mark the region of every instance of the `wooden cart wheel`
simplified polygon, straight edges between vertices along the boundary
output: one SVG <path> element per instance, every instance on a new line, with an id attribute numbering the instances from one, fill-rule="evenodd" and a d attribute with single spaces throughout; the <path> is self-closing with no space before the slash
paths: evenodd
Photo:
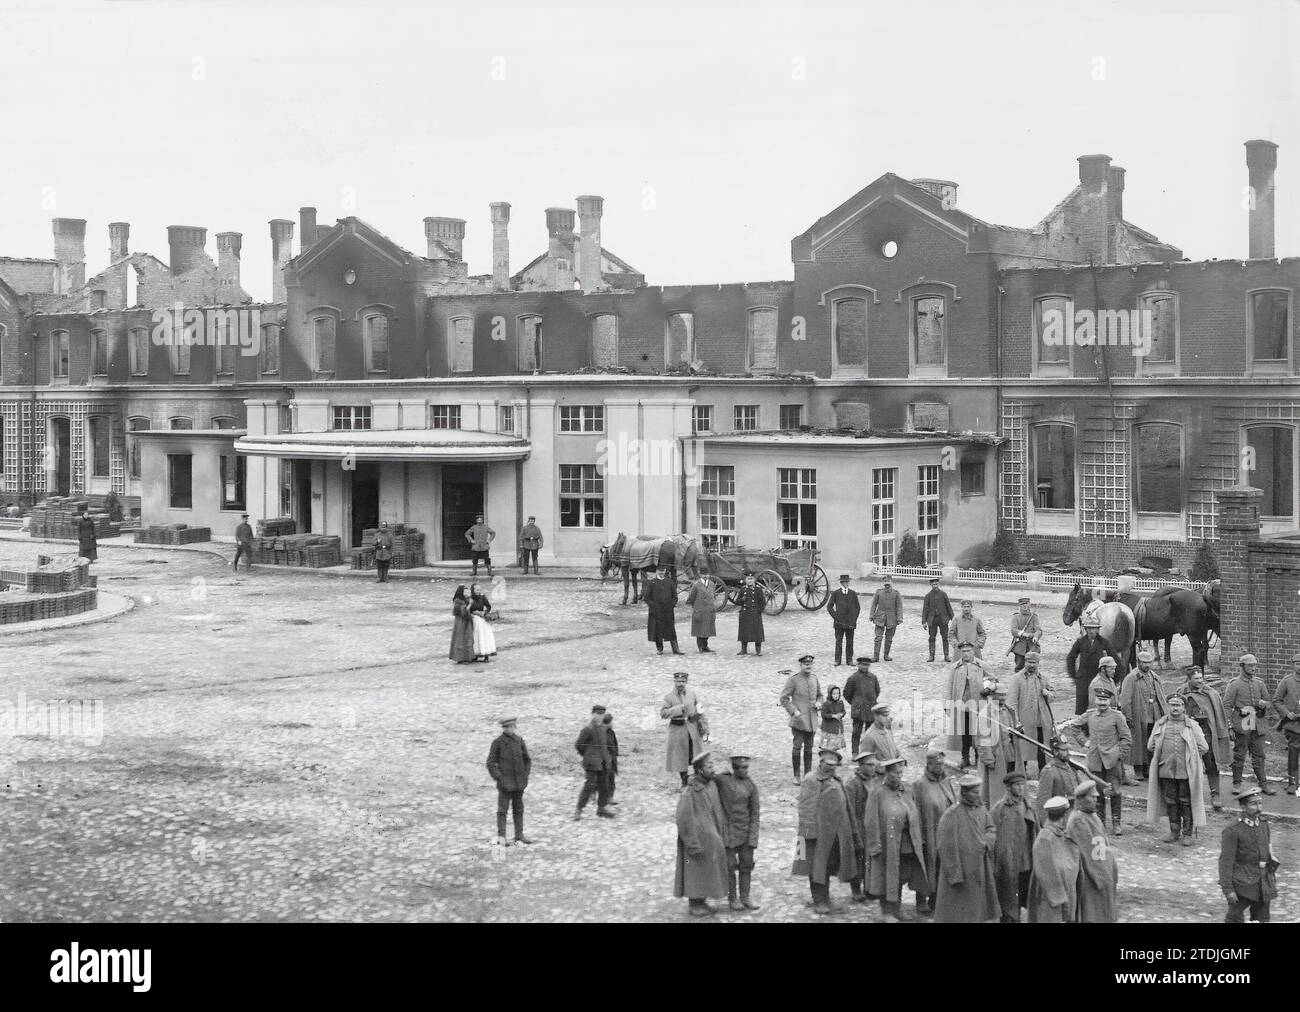
<path id="1" fill-rule="evenodd" d="M 739 605 L 739 585 L 727 585 L 725 589 L 725 600 L 728 605 Z"/>
<path id="2" fill-rule="evenodd" d="M 787 603 L 787 589 L 784 581 L 779 574 L 772 570 L 764 570 L 757 574 L 756 582 L 763 590 L 765 598 L 764 613 L 774 616 L 784 611 Z"/>
<path id="3" fill-rule="evenodd" d="M 800 605 L 807 610 L 818 610 L 826 604 L 830 593 L 828 576 L 820 565 L 813 565 L 809 574 L 795 588 L 796 597 Z"/>
<path id="4" fill-rule="evenodd" d="M 710 575 L 706 578 L 713 592 L 715 608 L 716 611 L 724 611 L 730 600 L 730 596 L 726 585 L 722 580 L 715 576 Z"/>

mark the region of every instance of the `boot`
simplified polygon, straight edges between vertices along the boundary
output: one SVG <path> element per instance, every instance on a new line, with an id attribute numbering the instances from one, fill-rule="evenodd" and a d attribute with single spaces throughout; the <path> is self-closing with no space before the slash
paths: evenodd
<path id="1" fill-rule="evenodd" d="M 710 916 L 716 913 L 716 908 L 709 904 L 703 899 L 690 899 L 688 910 L 689 914 L 694 917 L 705 917 Z"/>
<path id="2" fill-rule="evenodd" d="M 503 840 L 506 836 L 506 817 L 504 813 L 497 815 L 497 831 L 496 835 L 499 840 Z"/>
<path id="3" fill-rule="evenodd" d="M 1254 767 L 1256 779 L 1260 787 L 1262 793 L 1266 795 L 1274 795 L 1277 793 L 1276 788 L 1272 787 L 1268 782 L 1265 768 L 1263 764 L 1259 764 Z"/>
<path id="4" fill-rule="evenodd" d="M 737 892 L 737 873 L 733 870 L 729 870 L 728 879 L 728 906 L 730 910 L 739 912 L 745 909 L 738 899 Z"/>
<path id="5" fill-rule="evenodd" d="M 525 835 L 523 825 L 523 811 L 514 816 L 514 838 L 515 842 L 528 845 L 534 842 Z"/>
<path id="6" fill-rule="evenodd" d="M 1189 813 L 1182 819 L 1182 847 L 1191 847 L 1195 842 L 1195 829 L 1193 819 Z"/>
<path id="7" fill-rule="evenodd" d="M 739 885 L 740 901 L 745 910 L 754 911 L 761 909 L 759 905 L 752 902 L 750 898 L 752 872 L 744 871 L 739 871 Z"/>
<path id="8" fill-rule="evenodd" d="M 1167 843 L 1177 843 L 1180 837 L 1180 826 L 1181 820 L 1179 816 L 1175 814 L 1169 814 L 1169 835 L 1160 842 Z"/>

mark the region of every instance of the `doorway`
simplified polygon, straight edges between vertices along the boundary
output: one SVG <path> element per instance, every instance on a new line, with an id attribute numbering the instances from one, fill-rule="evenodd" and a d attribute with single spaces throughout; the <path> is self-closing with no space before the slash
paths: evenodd
<path id="1" fill-rule="evenodd" d="M 470 547 L 464 533 L 474 524 L 476 517 L 484 511 L 484 465 L 443 465 L 442 470 L 442 559 L 447 561 L 470 559 Z"/>
<path id="2" fill-rule="evenodd" d="M 71 490 L 70 419 L 66 417 L 55 417 L 50 419 L 50 438 L 54 453 L 53 493 L 62 496 L 69 495 Z"/>
<path id="3" fill-rule="evenodd" d="M 298 533 L 312 533 L 312 485 L 310 460 L 296 460 L 291 463 L 293 469 L 291 481 L 292 496 L 295 509 L 292 514 L 297 522 Z"/>
<path id="4" fill-rule="evenodd" d="M 378 528 L 379 516 L 379 467 L 377 463 L 358 463 L 352 472 L 351 493 L 351 548 L 361 547 L 364 529 Z"/>

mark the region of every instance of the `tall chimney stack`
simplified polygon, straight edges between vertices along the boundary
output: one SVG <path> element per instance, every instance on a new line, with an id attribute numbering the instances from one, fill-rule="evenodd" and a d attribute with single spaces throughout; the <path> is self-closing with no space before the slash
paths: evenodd
<path id="1" fill-rule="evenodd" d="M 1253 198 L 1249 213 L 1249 258 L 1275 258 L 1275 216 L 1274 211 L 1275 171 L 1277 163 L 1277 144 L 1268 140 L 1256 139 L 1245 142 L 1249 180 Z"/>
<path id="2" fill-rule="evenodd" d="M 1110 165 L 1107 172 L 1107 192 L 1113 222 L 1118 223 L 1123 220 L 1123 198 L 1126 170 L 1120 166 Z"/>
<path id="3" fill-rule="evenodd" d="M 85 286 L 85 239 L 86 223 L 85 219 L 55 218 L 52 222 L 55 258 L 58 264 L 60 281 L 60 293 L 67 294 L 78 291 Z"/>
<path id="4" fill-rule="evenodd" d="M 203 260 L 207 229 L 195 226 L 172 225 L 167 227 L 171 276 L 179 276 L 200 265 Z"/>
<path id="5" fill-rule="evenodd" d="M 490 208 L 492 231 L 492 271 L 494 288 L 501 291 L 510 290 L 510 266 L 508 229 L 511 205 L 506 202 L 492 202 Z"/>
<path id="6" fill-rule="evenodd" d="M 109 224 L 110 244 L 109 263 L 114 263 L 129 255 L 129 234 L 130 228 L 129 223 L 121 222 L 114 222 Z"/>
<path id="7" fill-rule="evenodd" d="M 273 303 L 284 303 L 286 299 L 286 289 L 284 275 L 285 267 L 292 256 L 292 244 L 294 233 L 294 222 L 286 219 L 274 219 L 269 222 L 273 259 Z"/>
<path id="8" fill-rule="evenodd" d="M 603 197 L 591 195 L 581 195 L 576 198 L 577 211 L 580 227 L 579 263 L 579 281 L 584 292 L 591 292 L 604 287 L 601 269 L 601 221 L 603 213 Z"/>
<path id="9" fill-rule="evenodd" d="M 315 207 L 302 207 L 299 212 L 300 230 L 300 254 L 305 253 L 315 245 L 318 238 L 318 234 L 316 221 L 317 211 Z"/>
<path id="10" fill-rule="evenodd" d="M 1090 192 L 1099 192 L 1105 185 L 1107 181 L 1108 171 L 1111 160 L 1110 156 L 1103 154 L 1093 154 L 1078 157 L 1080 183 L 1084 189 Z"/>
<path id="11" fill-rule="evenodd" d="M 461 261 L 466 222 L 462 219 L 443 217 L 425 217 L 424 222 L 428 259 L 443 259 L 442 255 L 435 247 L 435 242 L 439 243 L 451 253 L 453 260 Z"/>
<path id="12" fill-rule="evenodd" d="M 549 241 L 548 254 L 551 270 L 551 287 L 555 290 L 572 290 L 574 286 L 574 234 L 575 212 L 571 209 L 553 207 L 545 210 Z"/>
<path id="13" fill-rule="evenodd" d="M 228 305 L 238 304 L 240 300 L 240 277 L 242 234 L 235 232 L 223 232 L 216 235 L 218 256 L 218 283 L 221 302 Z"/>

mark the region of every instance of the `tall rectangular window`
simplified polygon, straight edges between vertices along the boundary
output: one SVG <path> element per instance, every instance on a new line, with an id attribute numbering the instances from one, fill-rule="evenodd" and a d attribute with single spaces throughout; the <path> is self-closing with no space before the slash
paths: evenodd
<path id="1" fill-rule="evenodd" d="M 262 327 L 262 346 L 260 350 L 260 371 L 264 374 L 275 374 L 279 372 L 280 358 L 280 327 L 276 324 L 267 324 Z"/>
<path id="2" fill-rule="evenodd" d="M 313 320 L 313 338 L 315 358 L 315 372 L 320 373 L 333 373 L 336 369 L 336 320 L 332 317 L 322 316 Z"/>
<path id="3" fill-rule="evenodd" d="M 835 300 L 832 304 L 832 323 L 834 343 L 834 367 L 836 371 L 857 374 L 865 374 L 867 362 L 867 304 L 865 299 L 855 297 Z"/>
<path id="4" fill-rule="evenodd" d="M 1183 511 L 1182 454 L 1182 431 L 1179 425 L 1172 423 L 1145 423 L 1134 426 L 1133 437 L 1135 460 L 1133 478 L 1135 503 L 1138 512 L 1175 514 Z"/>
<path id="5" fill-rule="evenodd" d="M 717 550 L 736 546 L 736 508 L 734 467 L 721 465 L 704 465 L 701 470 L 697 501 L 701 542 L 706 549 Z"/>
<path id="6" fill-rule="evenodd" d="M 777 367 L 777 339 L 778 317 L 777 310 L 770 308 L 757 308 L 749 311 L 747 319 L 747 347 L 748 369 L 751 373 L 760 374 L 776 373 Z"/>
<path id="7" fill-rule="evenodd" d="M 610 368 L 618 365 L 618 320 L 614 314 L 600 314 L 593 317 L 590 322 L 591 361 L 594 368 Z"/>
<path id="8" fill-rule="evenodd" d="M 534 315 L 520 317 L 517 321 L 517 338 L 519 367 L 521 371 L 536 371 L 541 368 L 542 356 L 542 317 Z"/>
<path id="9" fill-rule="evenodd" d="M 604 526 L 604 477 L 597 464 L 559 464 L 560 482 L 559 504 L 560 516 L 560 527 L 565 528 L 600 528 Z"/>
<path id="10" fill-rule="evenodd" d="M 435 429 L 459 429 L 461 425 L 461 405 L 432 405 L 431 410 L 431 427 Z"/>
<path id="11" fill-rule="evenodd" d="M 232 377 L 236 369 L 236 361 L 239 351 L 239 346 L 237 342 L 237 335 L 232 334 L 229 323 L 223 321 L 218 325 L 216 354 L 217 362 L 217 375 L 225 377 Z"/>
<path id="12" fill-rule="evenodd" d="M 803 424 L 803 406 L 799 404 L 782 404 L 779 409 L 779 426 L 782 430 L 797 429 Z"/>
<path id="13" fill-rule="evenodd" d="M 108 372 L 108 335 L 106 331 L 97 329 L 91 332 L 91 346 L 92 374 L 96 376 L 106 376 Z"/>
<path id="14" fill-rule="evenodd" d="M 101 416 L 87 418 L 89 434 L 91 465 L 91 477 L 108 477 L 110 472 L 110 443 L 111 427 L 109 419 Z"/>
<path id="15" fill-rule="evenodd" d="M 693 432 L 698 434 L 711 432 L 713 427 L 713 405 L 706 405 L 694 404 L 692 410 Z"/>
<path id="16" fill-rule="evenodd" d="M 246 475 L 246 458 L 238 455 L 221 455 L 220 460 L 221 510 L 243 510 L 246 505 L 245 479 Z"/>
<path id="17" fill-rule="evenodd" d="M 735 405 L 733 411 L 733 431 L 756 431 L 759 427 L 759 405 Z"/>
<path id="18" fill-rule="evenodd" d="M 604 405 L 566 405 L 560 407 L 560 432 L 565 433 L 592 432 L 603 432 L 605 427 L 604 410 Z"/>
<path id="19" fill-rule="evenodd" d="M 1274 290 L 1253 293 L 1251 297 L 1251 316 L 1253 359 L 1257 362 L 1275 362 L 1288 360 L 1290 356 L 1290 292 L 1285 290 Z"/>
<path id="20" fill-rule="evenodd" d="M 1071 424 L 1045 424 L 1033 427 L 1034 470 L 1035 476 L 1034 501 L 1036 508 L 1048 510 L 1073 510 L 1075 505 L 1075 431 Z"/>
<path id="21" fill-rule="evenodd" d="M 474 335 L 474 320 L 469 317 L 459 317 L 451 320 L 450 371 L 454 373 L 467 373 L 473 371 Z"/>
<path id="22" fill-rule="evenodd" d="M 1145 295 L 1141 299 L 1140 308 L 1143 312 L 1140 325 L 1149 326 L 1150 345 L 1149 352 L 1144 358 L 1144 363 L 1172 363 L 1176 361 L 1178 310 L 1177 296 L 1173 293 L 1161 292 Z"/>
<path id="23" fill-rule="evenodd" d="M 898 478 L 898 468 L 873 468 L 872 473 L 871 529 L 871 548 L 873 564 L 880 566 L 891 566 L 895 565 L 896 541 L 896 493 Z"/>
<path id="24" fill-rule="evenodd" d="M 389 319 L 382 315 L 370 315 L 364 319 L 364 333 L 367 372 L 387 372 L 389 367 Z"/>
<path id="25" fill-rule="evenodd" d="M 1073 337 L 1073 303 L 1067 296 L 1047 296 L 1034 300 L 1033 332 L 1035 341 L 1035 360 L 1038 364 L 1057 367 L 1068 366 L 1070 346 L 1065 342 Z"/>
<path id="26" fill-rule="evenodd" d="M 148 328 L 138 327 L 130 330 L 128 336 L 128 351 L 130 362 L 130 371 L 133 376 L 140 376 L 147 375 L 148 371 L 150 340 Z"/>
<path id="27" fill-rule="evenodd" d="M 1255 425 L 1246 429 L 1245 438 L 1255 470 L 1249 472 L 1251 484 L 1261 489 L 1263 493 L 1259 508 L 1260 516 L 1271 519 L 1287 519 L 1295 516 L 1295 456 L 1296 430 L 1287 426 Z"/>
<path id="28" fill-rule="evenodd" d="M 940 491 L 941 469 L 939 465 L 920 465 L 917 470 L 917 535 L 918 545 L 924 553 L 927 566 L 939 565 Z"/>
<path id="29" fill-rule="evenodd" d="M 370 406 L 357 406 L 335 405 L 332 409 L 333 430 L 367 430 L 371 428 L 371 422 L 372 410 Z"/>
<path id="30" fill-rule="evenodd" d="M 191 352 L 192 344 L 195 338 L 193 326 L 181 325 L 170 328 L 169 358 L 173 375 L 189 375 L 191 367 Z"/>
<path id="31" fill-rule="evenodd" d="M 799 468 L 778 468 L 778 518 L 781 548 L 817 548 L 817 469 Z"/>
<path id="32" fill-rule="evenodd" d="M 499 428 L 499 432 L 512 434 L 516 433 L 515 409 L 513 405 L 500 405 Z"/>
<path id="33" fill-rule="evenodd" d="M 941 296 L 922 296 L 912 300 L 912 333 L 914 362 L 918 374 L 930 375 L 945 372 L 947 364 L 946 328 L 946 300 Z"/>
<path id="34" fill-rule="evenodd" d="M 139 478 L 141 474 L 141 444 L 139 438 L 127 435 L 129 475 L 133 478 Z M 128 420 L 128 431 L 135 432 L 149 430 L 151 425 L 150 419 L 145 417 L 133 417 Z"/>
<path id="35" fill-rule="evenodd" d="M 666 323 L 666 339 L 665 362 L 668 367 L 691 364 L 696 358 L 694 327 L 694 314 L 687 312 L 675 312 L 668 315 Z"/>
<path id="36" fill-rule="evenodd" d="M 53 332 L 51 339 L 52 361 L 51 373 L 54 378 L 65 378 L 69 377 L 70 359 L 70 338 L 68 332 L 60 330 Z"/>
<path id="37" fill-rule="evenodd" d="M 192 454 L 167 454 L 169 506 L 178 509 L 192 509 Z"/>

